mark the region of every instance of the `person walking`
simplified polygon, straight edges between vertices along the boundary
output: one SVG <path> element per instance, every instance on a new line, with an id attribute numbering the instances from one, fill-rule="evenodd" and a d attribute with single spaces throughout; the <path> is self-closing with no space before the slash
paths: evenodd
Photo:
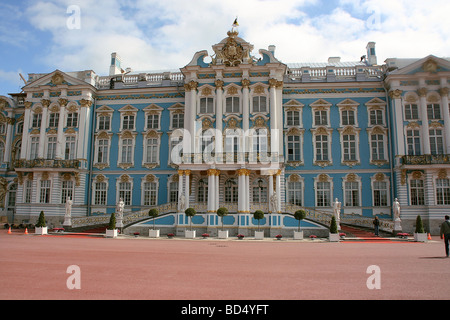
<path id="1" fill-rule="evenodd" d="M 376 215 L 374 221 L 373 219 L 374 230 L 375 236 L 379 236 L 379 228 L 380 222 L 377 216 Z"/>
<path id="2" fill-rule="evenodd" d="M 440 231 L 440 238 L 443 239 L 444 239 L 446 255 L 447 259 L 449 256 L 449 251 L 450 231 L 450 224 L 449 217 L 447 214 L 445 217 L 445 221 L 441 224 Z"/>

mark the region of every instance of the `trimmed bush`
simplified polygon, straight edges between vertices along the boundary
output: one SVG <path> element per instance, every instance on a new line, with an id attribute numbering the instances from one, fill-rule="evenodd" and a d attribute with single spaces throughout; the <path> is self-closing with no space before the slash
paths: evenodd
<path id="1" fill-rule="evenodd" d="M 221 216 L 222 230 L 223 232 L 223 217 L 227 215 L 228 215 L 228 209 L 224 207 L 222 207 L 217 210 L 217 214 L 220 218 Z"/>
<path id="2" fill-rule="evenodd" d="M 196 213 L 195 209 L 191 208 L 187 208 L 185 211 L 186 216 L 190 217 L 190 228 L 192 231 L 192 217 L 196 215 Z"/>
<path id="3" fill-rule="evenodd" d="M 306 215 L 306 211 L 302 209 L 298 210 L 294 213 L 294 215 L 295 219 L 299 221 L 298 224 L 298 231 L 300 231 L 300 226 L 301 220 L 305 219 Z"/>
<path id="4" fill-rule="evenodd" d="M 159 211 L 155 208 L 153 208 L 148 211 L 148 215 L 151 217 L 153 217 L 153 229 L 155 229 L 155 218 L 159 215 Z"/>
<path id="5" fill-rule="evenodd" d="M 332 216 L 330 227 L 330 233 L 336 234 L 338 233 L 337 224 L 336 220 L 334 216 Z"/>
<path id="6" fill-rule="evenodd" d="M 36 225 L 36 227 L 40 228 L 45 227 L 46 227 L 45 216 L 44 211 L 41 211 L 39 216 L 38 221 Z"/>
<path id="7" fill-rule="evenodd" d="M 260 220 L 264 218 L 264 212 L 260 210 L 256 210 L 253 215 L 254 219 L 258 220 L 258 231 L 260 231 Z"/>
<path id="8" fill-rule="evenodd" d="M 425 232 L 422 220 L 420 215 L 418 215 L 416 219 L 416 224 L 415 233 L 425 233 Z"/>
<path id="9" fill-rule="evenodd" d="M 113 212 L 110 217 L 109 225 L 108 225 L 107 229 L 110 230 L 115 230 L 116 228 L 116 222 L 115 213 Z"/>

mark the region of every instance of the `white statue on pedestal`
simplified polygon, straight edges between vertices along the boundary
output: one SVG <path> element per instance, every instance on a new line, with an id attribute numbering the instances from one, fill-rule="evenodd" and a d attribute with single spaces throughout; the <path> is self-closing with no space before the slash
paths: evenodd
<path id="1" fill-rule="evenodd" d="M 400 204 L 397 198 L 396 197 L 393 203 L 394 220 L 397 221 L 401 220 L 400 219 Z"/>
<path id="2" fill-rule="evenodd" d="M 71 218 L 71 213 L 73 202 L 74 201 L 70 198 L 72 197 L 67 197 L 66 201 L 65 210 L 66 210 L 65 213 L 64 219 L 63 226 L 70 226 L 72 225 Z"/>
<path id="3" fill-rule="evenodd" d="M 186 201 L 185 196 L 182 192 L 179 198 L 179 206 L 178 204 L 179 210 L 180 212 L 184 212 L 186 210 L 185 206 L 186 208 Z"/>
<path id="4" fill-rule="evenodd" d="M 276 191 L 275 193 L 274 191 L 273 195 L 272 195 L 270 200 L 271 200 L 272 211 L 273 213 L 277 213 L 279 211 L 278 206 L 278 199 Z"/>
<path id="5" fill-rule="evenodd" d="M 117 227 L 123 227 L 123 213 L 125 204 L 122 198 L 120 198 L 120 199 L 116 206 L 117 224 L 116 223 Z"/>
<path id="6" fill-rule="evenodd" d="M 335 198 L 335 202 L 333 202 L 333 214 L 335 217 L 336 221 L 340 221 L 341 202 L 338 201 L 338 198 Z"/>

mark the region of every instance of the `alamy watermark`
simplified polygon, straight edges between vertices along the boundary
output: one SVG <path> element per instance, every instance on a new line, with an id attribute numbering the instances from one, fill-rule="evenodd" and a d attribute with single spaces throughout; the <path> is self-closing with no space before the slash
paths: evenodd
<path id="1" fill-rule="evenodd" d="M 67 267 L 66 273 L 71 274 L 67 279 L 66 281 L 66 285 L 69 290 L 77 289 L 77 290 L 81 289 L 81 270 L 79 266 L 75 265 L 71 265 Z"/>
<path id="2" fill-rule="evenodd" d="M 368 278 L 366 282 L 366 285 L 369 290 L 372 290 L 377 289 L 377 290 L 381 289 L 381 270 L 379 266 L 375 265 L 371 265 L 367 268 L 366 272 L 367 274 L 371 274 Z"/>
<path id="3" fill-rule="evenodd" d="M 69 5 L 71 6 L 67 7 L 66 13 L 70 15 L 67 19 L 66 21 L 66 25 L 69 30 L 76 30 L 81 29 L 81 8 L 77 5 Z"/>

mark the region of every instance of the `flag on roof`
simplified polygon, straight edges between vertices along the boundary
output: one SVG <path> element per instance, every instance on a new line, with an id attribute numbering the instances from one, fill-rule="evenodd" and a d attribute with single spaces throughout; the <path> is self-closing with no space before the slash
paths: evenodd
<path id="1" fill-rule="evenodd" d="M 231 26 L 235 27 L 238 27 L 239 25 L 237 19 L 237 17 L 234 21 L 233 25 Z"/>

